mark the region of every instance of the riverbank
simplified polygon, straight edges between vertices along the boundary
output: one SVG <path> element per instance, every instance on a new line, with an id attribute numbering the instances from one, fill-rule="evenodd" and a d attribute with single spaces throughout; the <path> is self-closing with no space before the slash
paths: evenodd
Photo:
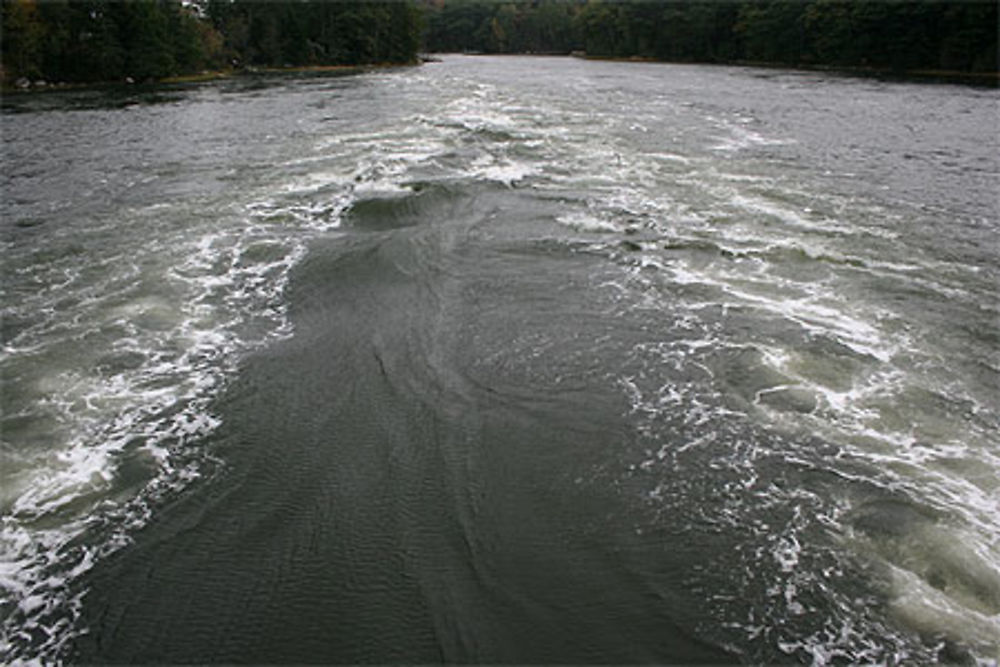
<path id="1" fill-rule="evenodd" d="M 967 72 L 955 70 L 934 69 L 896 70 L 888 68 L 858 67 L 812 64 L 792 64 L 776 62 L 749 61 L 743 60 L 712 62 L 680 61 L 661 60 L 656 58 L 643 56 L 631 56 L 623 57 L 590 55 L 583 52 L 574 52 L 568 55 L 581 59 L 614 62 L 735 66 L 808 72 L 816 72 L 885 80 L 959 84 L 992 87 L 1000 87 L 1000 72 Z"/>
<path id="2" fill-rule="evenodd" d="M 246 76 L 271 75 L 349 75 L 379 69 L 387 69 L 417 66 L 424 63 L 424 58 L 416 61 L 403 63 L 380 63 L 356 65 L 316 65 L 285 67 L 253 67 L 221 69 L 167 77 L 138 82 L 131 79 L 87 82 L 59 82 L 51 83 L 46 80 L 5 82 L 0 86 L 0 94 L 34 93 L 52 91 L 79 90 L 106 88 L 118 86 L 189 84 L 223 80 Z"/>
<path id="3" fill-rule="evenodd" d="M 418 66 L 422 61 L 404 63 L 383 63 L 356 65 L 315 65 L 284 67 L 249 67 L 236 70 L 223 70 L 190 75 L 184 75 L 159 79 L 157 83 L 169 84 L 182 83 L 197 83 L 243 76 L 270 75 L 347 75 L 380 69 L 387 69 Z"/>

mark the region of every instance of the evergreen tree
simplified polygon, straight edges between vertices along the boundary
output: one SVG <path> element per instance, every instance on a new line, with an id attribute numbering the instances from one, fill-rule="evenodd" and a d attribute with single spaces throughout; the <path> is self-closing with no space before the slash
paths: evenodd
<path id="1" fill-rule="evenodd" d="M 241 66 L 325 65 L 414 62 L 420 42 L 423 14 L 409 1 L 364 2 L 330 2 L 202 0 L 184 5 L 180 0 L 56 0 L 3 0 L 2 49 L 3 76 L 7 82 L 23 77 L 68 81 L 146 80 L 196 72 L 207 67 Z"/>
<path id="2" fill-rule="evenodd" d="M 3 62 L 5 67 L 22 76 L 36 78 L 42 75 L 42 51 L 46 34 L 46 27 L 33 0 L 16 0 L 3 3 L 1 19 L 4 30 L 2 45 Z"/>
<path id="3" fill-rule="evenodd" d="M 718 62 L 751 61 L 793 65 L 810 64 L 897 70 L 936 69 L 978 72 L 997 72 L 997 2 L 989 0 L 961 0 L 935 3 L 916 0 L 759 0 L 746 2 L 701 0 L 421 0 L 423 11 L 408 0 L 333 2 L 296 0 L 167 0 L 2 0 L 2 72 L 6 83 L 21 77 L 59 81 L 145 80 L 227 66 L 344 65 L 414 61 L 423 33 L 428 50 L 503 53 L 567 53 L 581 49 L 594 56 L 654 58 L 677 61 Z"/>

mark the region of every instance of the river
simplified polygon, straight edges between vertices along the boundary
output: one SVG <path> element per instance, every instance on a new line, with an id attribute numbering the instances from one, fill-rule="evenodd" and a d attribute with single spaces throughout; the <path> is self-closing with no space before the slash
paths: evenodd
<path id="1" fill-rule="evenodd" d="M 0 659 L 86 662 L 435 663 L 949 662 L 995 664 L 1000 653 L 1000 257 L 998 92 L 991 89 L 890 82 L 784 70 L 592 61 L 562 58 L 448 56 L 438 63 L 345 76 L 256 76 L 202 84 L 11 95 L 2 101 L 2 466 L 0 470 Z"/>

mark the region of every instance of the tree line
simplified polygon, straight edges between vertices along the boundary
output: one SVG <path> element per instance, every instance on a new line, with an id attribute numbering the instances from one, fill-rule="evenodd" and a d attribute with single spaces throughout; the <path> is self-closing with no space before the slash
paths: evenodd
<path id="1" fill-rule="evenodd" d="M 186 2 L 174 0 L 2 0 L 2 70 L 5 83 L 20 79 L 74 82 L 131 80 L 140 81 L 235 67 L 330 65 L 357 65 L 379 63 L 406 63 L 415 61 L 422 37 L 422 10 L 407 0 L 335 2 L 201 0 Z"/>
<path id="2" fill-rule="evenodd" d="M 577 50 L 598 57 L 642 58 L 688 62 L 750 62 L 813 66 L 863 67 L 888 70 L 946 70 L 964 72 L 997 72 L 998 3 L 993 0 L 974 0 L 930 2 L 923 0 L 758 0 L 753 2 L 696 0 L 580 0 L 573 2 L 538 0 L 501 3 L 470 0 L 427 0 L 427 47 L 429 51 L 504 53 L 569 53 Z"/>
<path id="3" fill-rule="evenodd" d="M 436 52 L 557 53 L 583 52 L 593 56 L 692 62 L 748 62 L 814 66 L 857 67 L 900 71 L 937 69 L 964 72 L 997 72 L 998 3 L 994 0 L 752 0 L 415 0 L 319 1 L 289 0 L 2 0 L 2 79 L 8 84 L 19 79 L 77 82 L 157 79 L 209 70 L 263 66 L 346 65 L 414 62 L 420 49 Z"/>

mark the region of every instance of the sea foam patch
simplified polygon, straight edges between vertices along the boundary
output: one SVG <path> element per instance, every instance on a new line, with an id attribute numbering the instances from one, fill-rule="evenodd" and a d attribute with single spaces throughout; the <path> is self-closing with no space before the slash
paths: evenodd
<path id="1" fill-rule="evenodd" d="M 77 581 L 99 560 L 129 542 L 129 533 L 147 520 L 154 505 L 189 485 L 215 463 L 201 444 L 220 425 L 210 404 L 234 372 L 240 356 L 257 346 L 290 333 L 283 296 L 290 269 L 301 259 L 310 236 L 337 226 L 338 205 L 287 203 L 250 205 L 243 216 L 227 207 L 213 226 L 192 237 L 174 210 L 159 203 L 154 211 L 120 211 L 118 225 L 138 224 L 148 218 L 172 221 L 146 238 L 124 238 L 130 255 L 111 255 L 72 275 L 57 292 L 49 291 L 5 308 L 5 317 L 58 302 L 59 309 L 12 341 L 3 360 L 6 370 L 18 369 L 26 400 L 16 405 L 16 422 L 7 421 L 4 436 L 12 445 L 8 455 L 15 465 L 5 469 L 5 510 L 0 531 L 0 586 L 4 591 L 1 651 L 11 659 L 55 660 L 82 629 L 76 625 L 83 593 Z M 32 433 L 59 438 L 42 449 L 32 449 Z M 24 267 L 42 280 L 52 267 L 43 263 Z"/>

